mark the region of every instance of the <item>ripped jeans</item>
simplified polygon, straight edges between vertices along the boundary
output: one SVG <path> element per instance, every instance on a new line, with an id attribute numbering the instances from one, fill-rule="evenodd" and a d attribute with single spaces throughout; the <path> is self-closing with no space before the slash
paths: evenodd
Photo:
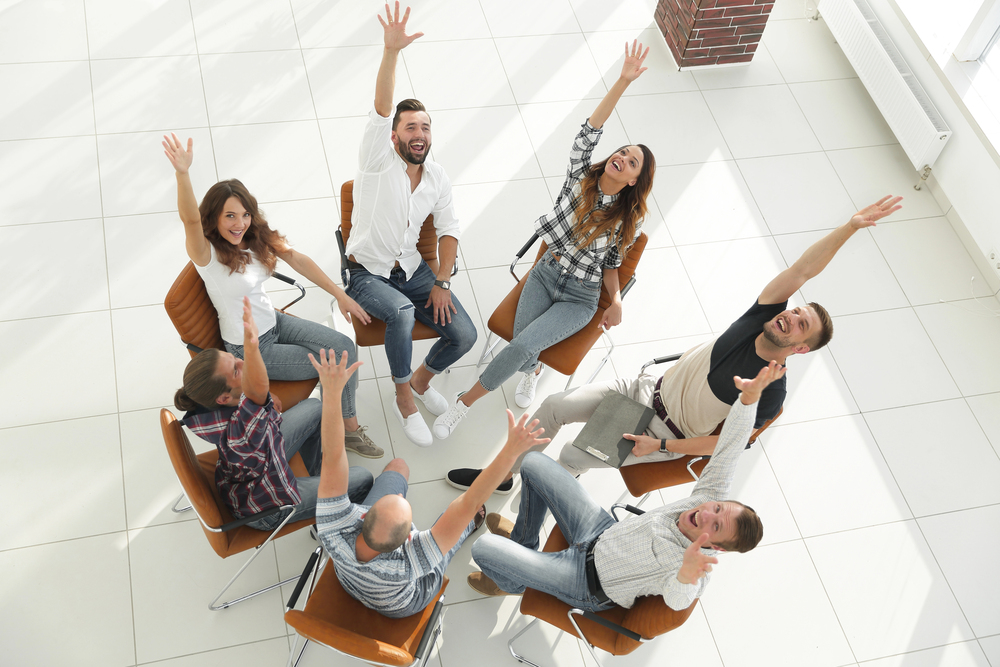
<path id="1" fill-rule="evenodd" d="M 471 349 L 477 338 L 476 327 L 460 303 L 456 295 L 452 294 L 452 301 L 458 312 L 452 314 L 452 322 L 435 324 L 433 320 L 433 308 L 424 308 L 437 277 L 423 260 L 408 281 L 403 270 L 397 267 L 392 270 L 388 278 L 373 274 L 361 267 L 352 266 L 348 295 L 373 317 L 380 319 L 386 324 L 385 349 L 394 383 L 401 384 L 408 382 L 412 375 L 412 330 L 417 320 L 436 331 L 440 337 L 427 354 L 423 364 L 435 375 L 443 372 Z"/>

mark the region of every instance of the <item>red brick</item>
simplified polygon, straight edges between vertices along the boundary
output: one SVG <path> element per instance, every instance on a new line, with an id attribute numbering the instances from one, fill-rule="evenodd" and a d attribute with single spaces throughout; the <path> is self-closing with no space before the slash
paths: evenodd
<path id="1" fill-rule="evenodd" d="M 756 42 L 751 44 L 747 44 L 745 49 L 747 53 L 755 53 L 758 47 L 759 43 L 760 42 Z"/>
<path id="2" fill-rule="evenodd" d="M 716 7 L 717 0 L 701 0 L 699 3 L 699 9 L 711 9 Z"/>
<path id="3" fill-rule="evenodd" d="M 725 17 L 738 16 L 758 15 L 762 13 L 763 7 L 761 6 L 749 6 L 745 7 L 732 7 L 725 10 Z"/>
<path id="4" fill-rule="evenodd" d="M 774 0 L 753 0 L 753 4 L 757 5 L 772 4 L 774 3 Z M 749 2 L 749 0 L 747 4 L 751 4 Z"/>
<path id="5" fill-rule="evenodd" d="M 731 20 L 726 18 L 721 19 L 713 19 L 696 21 L 693 28 L 698 30 L 714 28 L 731 28 Z"/>
<path id="6" fill-rule="evenodd" d="M 724 47 L 738 45 L 739 43 L 739 38 L 734 36 L 735 37 L 729 37 L 713 39 L 702 39 L 702 47 Z"/>
<path id="7" fill-rule="evenodd" d="M 716 8 L 718 9 L 701 10 L 697 13 L 696 18 L 698 20 L 719 18 L 725 15 L 725 9 L 721 8 Z"/>
<path id="8" fill-rule="evenodd" d="M 743 26 L 737 27 L 736 34 L 739 35 L 745 35 L 754 34 L 758 35 L 762 34 L 764 27 L 763 25 L 752 25 L 750 26 Z"/>
<path id="9" fill-rule="evenodd" d="M 692 31 L 692 37 L 700 39 L 714 39 L 724 37 L 731 37 L 735 36 L 735 28 L 718 28 L 714 29 Z"/>
<path id="10" fill-rule="evenodd" d="M 683 59 L 679 62 L 681 67 L 691 67 L 712 65 L 716 64 L 718 59 L 713 57 L 709 57 L 707 58 Z"/>
<path id="11" fill-rule="evenodd" d="M 751 0 L 717 0 L 714 6 L 719 7 L 729 7 L 751 5 L 755 3 Z"/>
<path id="12" fill-rule="evenodd" d="M 736 26 L 753 25 L 759 25 L 763 26 L 767 21 L 767 15 L 759 15 L 757 16 L 733 17 L 731 20 L 732 25 Z"/>
<path id="13" fill-rule="evenodd" d="M 745 54 L 745 46 L 741 45 L 736 46 L 728 46 L 713 48 L 710 51 L 710 56 L 719 56 L 740 55 Z"/>
<path id="14" fill-rule="evenodd" d="M 699 49 L 702 45 L 702 41 L 699 39 L 693 39 L 687 42 L 686 49 Z"/>
<path id="15" fill-rule="evenodd" d="M 717 64 L 728 64 L 748 62 L 752 61 L 753 54 L 746 54 L 742 55 L 720 56 L 717 60 Z"/>
<path id="16" fill-rule="evenodd" d="M 757 43 L 760 41 L 761 35 L 757 34 L 753 34 L 751 35 L 745 35 L 741 36 L 740 41 L 741 44 Z"/>
<path id="17" fill-rule="evenodd" d="M 687 58 L 691 58 L 708 57 L 710 54 L 710 49 L 689 49 L 684 52 L 683 57 L 687 59 Z"/>
<path id="18" fill-rule="evenodd" d="M 773 7 L 773 4 L 770 4 L 772 0 L 768 0 L 769 4 L 765 4 L 763 7 L 763 11 L 762 13 L 766 14 L 770 13 Z"/>

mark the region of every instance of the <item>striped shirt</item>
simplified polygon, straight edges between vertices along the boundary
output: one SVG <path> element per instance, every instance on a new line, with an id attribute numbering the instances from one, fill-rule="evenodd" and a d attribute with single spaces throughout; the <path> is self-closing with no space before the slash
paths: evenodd
<path id="1" fill-rule="evenodd" d="M 355 542 L 361 532 L 363 518 L 369 507 L 351 503 L 347 494 L 332 498 L 318 498 L 316 513 L 317 530 L 321 543 L 334 561 L 337 575 L 342 586 L 350 595 L 370 609 L 387 614 L 407 608 L 422 589 L 417 583 L 422 577 L 433 574 L 443 559 L 443 555 L 429 530 L 419 532 L 411 523 L 411 533 L 406 542 L 394 551 L 380 554 L 366 563 L 357 562 Z"/>
<path id="2" fill-rule="evenodd" d="M 560 257 L 559 264 L 571 274 L 583 280 L 592 282 L 602 280 L 602 268 L 619 268 L 623 259 L 614 243 L 613 235 L 610 231 L 593 239 L 588 246 L 577 249 L 573 231 L 576 224 L 575 203 L 581 192 L 581 182 L 590 170 L 592 153 L 604 131 L 590 126 L 589 119 L 582 126 L 572 145 L 566 177 L 556 201 L 553 211 L 539 218 L 534 224 L 535 231 L 548 245 L 553 254 Z M 598 184 L 597 202 L 594 210 L 606 209 L 617 199 L 618 195 L 604 195 Z M 641 225 L 640 221 L 636 226 L 634 238 L 626 245 L 628 249 L 639 236 Z M 614 231 L 619 232 L 620 220 Z"/>
<path id="3" fill-rule="evenodd" d="M 737 400 L 731 408 L 711 459 L 689 497 L 638 516 L 632 516 L 611 527 L 602 534 L 594 550 L 598 578 L 607 596 L 618 605 L 630 608 L 638 596 L 662 595 L 667 605 L 676 610 L 685 609 L 704 592 L 710 577 L 707 573 L 694 584 L 682 584 L 677 578 L 686 550 L 692 543 L 680 530 L 677 524 L 681 514 L 709 501 L 728 500 L 737 463 L 752 430 L 758 403 L 748 406 Z M 712 549 L 701 549 L 707 555 L 715 553 Z"/>
<path id="4" fill-rule="evenodd" d="M 188 414 L 182 421 L 193 433 L 215 445 L 220 453 L 215 472 L 215 480 L 221 496 L 231 513 L 238 519 L 283 505 L 298 505 L 301 501 L 295 478 L 286 459 L 284 441 L 280 428 L 282 417 L 275 409 L 269 393 L 266 404 L 258 405 L 242 394 L 238 407 Z"/>

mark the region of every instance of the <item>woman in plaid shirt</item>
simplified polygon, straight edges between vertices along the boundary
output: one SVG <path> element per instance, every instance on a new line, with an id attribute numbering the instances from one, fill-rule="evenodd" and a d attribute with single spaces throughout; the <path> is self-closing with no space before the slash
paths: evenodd
<path id="1" fill-rule="evenodd" d="M 622 147 L 600 163 L 591 165 L 591 155 L 602 133 L 602 128 L 625 89 L 647 69 L 641 65 L 649 51 L 634 40 L 630 50 L 627 44 L 621 75 L 577 134 L 571 150 L 567 175 L 553 210 L 534 223 L 535 232 L 548 244 L 548 251 L 533 267 L 517 304 L 513 340 L 490 363 L 474 386 L 434 423 L 433 434 L 441 440 L 449 436 L 475 402 L 519 371 L 525 374 L 514 397 L 520 408 L 530 406 L 541 369 L 537 354 L 582 329 L 596 313 L 603 281 L 613 299 L 599 326 L 608 328 L 621 323 L 622 309 L 617 269 L 639 233 L 655 170 L 655 160 L 648 148 L 640 144 Z"/>

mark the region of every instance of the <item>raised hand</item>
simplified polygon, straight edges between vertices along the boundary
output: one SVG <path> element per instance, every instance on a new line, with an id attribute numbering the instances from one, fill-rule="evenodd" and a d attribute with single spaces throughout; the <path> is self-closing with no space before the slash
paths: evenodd
<path id="1" fill-rule="evenodd" d="M 512 411 L 507 408 L 508 426 L 508 434 L 507 445 L 513 447 L 517 452 L 526 451 L 534 446 L 549 443 L 550 439 L 541 437 L 544 433 L 544 428 L 536 428 L 540 422 L 537 418 L 527 425 L 528 413 L 523 414 L 516 423 Z"/>
<path id="2" fill-rule="evenodd" d="M 717 558 L 703 554 L 700 549 L 708 542 L 708 533 L 702 533 L 685 551 L 682 565 L 677 575 L 678 581 L 684 584 L 694 584 L 707 573 L 712 571 L 712 565 L 719 563 Z"/>
<path id="3" fill-rule="evenodd" d="M 424 33 L 415 33 L 411 35 L 406 35 L 405 31 L 411 8 L 407 7 L 401 20 L 399 14 L 399 1 L 396 0 L 394 11 L 390 12 L 389 3 L 385 4 L 386 20 L 380 14 L 377 17 L 384 30 L 384 44 L 387 49 L 394 51 L 400 51 L 422 35 Z"/>
<path id="4" fill-rule="evenodd" d="M 243 315 L 244 337 L 244 347 L 251 346 L 256 347 L 258 344 L 258 329 L 253 317 L 249 297 L 243 296 Z"/>
<path id="5" fill-rule="evenodd" d="M 642 73 L 648 69 L 642 65 L 649 51 L 648 46 L 643 52 L 643 44 L 634 40 L 630 51 L 627 41 L 625 45 L 625 58 L 620 76 L 629 82 L 636 80 Z"/>
<path id="6" fill-rule="evenodd" d="M 175 133 L 171 133 L 169 137 L 165 135 L 162 144 L 164 148 L 164 152 L 177 172 L 182 174 L 187 173 L 193 161 L 193 138 L 188 138 L 186 151 Z"/>
<path id="7" fill-rule="evenodd" d="M 342 390 L 350 378 L 364 362 L 358 361 L 347 367 L 348 353 L 344 350 L 338 363 L 335 359 L 334 351 L 322 349 L 319 352 L 319 361 L 309 352 L 308 357 L 318 374 L 325 396 L 329 395 L 337 397 L 338 403 Z"/>
<path id="8" fill-rule="evenodd" d="M 750 380 L 742 378 L 738 376 L 734 376 L 734 383 L 737 389 L 741 391 L 741 401 L 746 405 L 750 405 L 758 400 L 762 392 L 768 385 L 784 376 L 787 367 L 782 365 L 772 359 L 767 366 L 761 369 L 756 377 Z"/>
<path id="9" fill-rule="evenodd" d="M 875 225 L 877 221 L 902 208 L 898 203 L 902 200 L 901 196 L 893 197 L 890 195 L 881 199 L 877 202 L 862 209 L 853 216 L 850 221 L 852 228 L 856 230 Z"/>

